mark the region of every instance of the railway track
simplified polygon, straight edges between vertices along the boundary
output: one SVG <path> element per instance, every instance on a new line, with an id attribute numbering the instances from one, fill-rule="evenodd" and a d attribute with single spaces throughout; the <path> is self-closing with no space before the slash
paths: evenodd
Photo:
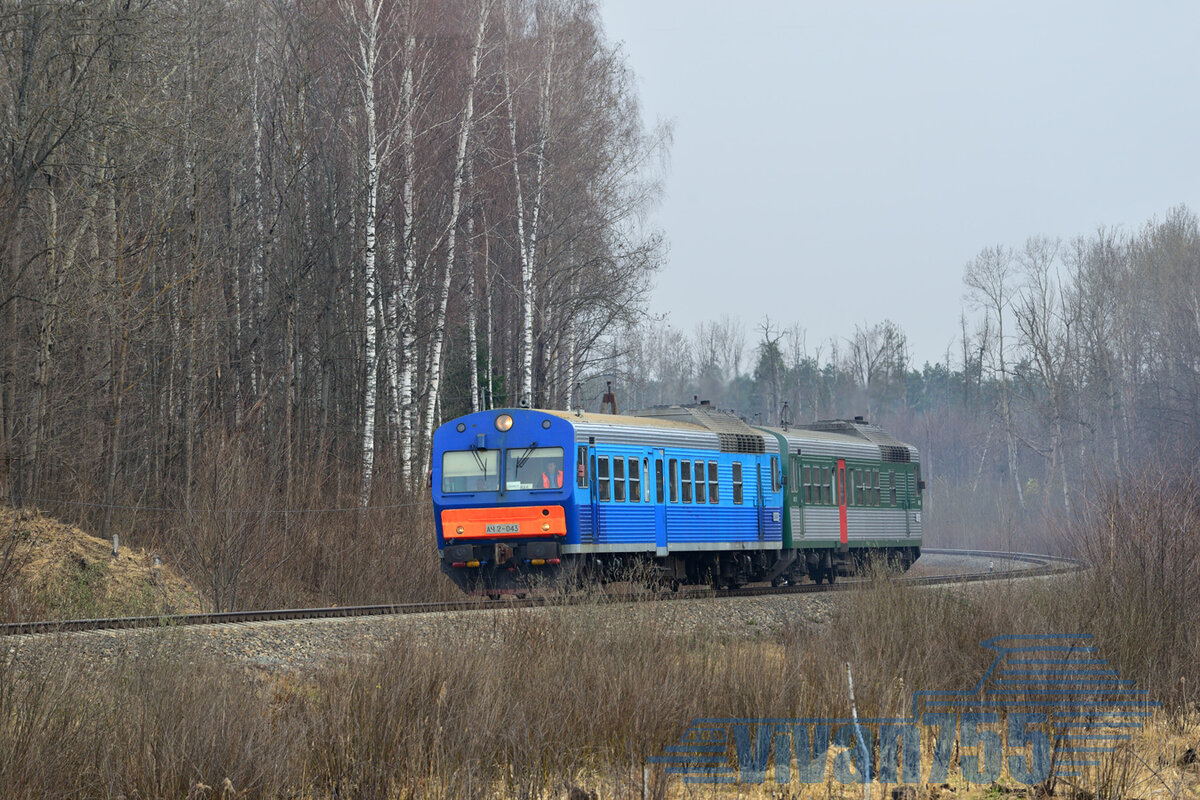
<path id="1" fill-rule="evenodd" d="M 833 584 L 809 583 L 779 586 L 756 585 L 733 589 L 699 589 L 668 593 L 630 592 L 576 595 L 538 595 L 495 602 L 477 599 L 466 599 L 459 601 L 233 612 L 54 621 L 33 621 L 0 624 L 0 636 L 205 625 L 232 625 L 278 621 L 296 621 L 512 608 L 571 605 L 600 602 L 663 601 L 691 599 L 749 597 L 852 590 L 870 581 L 860 578 L 844 578 Z M 998 551 L 922 548 L 922 555 L 939 555 L 1016 562 L 1022 566 L 996 570 L 925 576 L 907 575 L 899 579 L 913 585 L 926 586 L 1002 580 L 1063 574 L 1086 569 L 1081 562 L 1066 557 Z"/>

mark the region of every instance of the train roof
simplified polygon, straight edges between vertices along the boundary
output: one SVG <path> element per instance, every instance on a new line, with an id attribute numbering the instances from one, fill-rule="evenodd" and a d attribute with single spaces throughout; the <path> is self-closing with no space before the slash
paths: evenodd
<path id="1" fill-rule="evenodd" d="M 706 404 L 687 406 L 660 406 L 621 415 L 549 409 L 537 409 L 541 413 L 561 418 L 573 425 L 577 442 L 585 442 L 590 438 L 599 438 L 611 443 L 654 447 L 669 446 L 690 447 L 749 454 L 780 452 L 779 437 L 787 443 L 789 449 L 816 456 L 846 456 L 897 463 L 919 462 L 917 448 L 896 439 L 880 427 L 859 418 L 852 420 L 839 419 L 818 421 L 784 429 L 770 426 L 753 426 L 734 414 Z"/>
<path id="2" fill-rule="evenodd" d="M 611 426 L 617 427 L 622 426 L 664 428 L 672 428 L 677 430 L 699 432 L 707 429 L 696 423 L 673 420 L 664 420 L 632 415 L 617 415 L 587 412 L 544 409 L 543 413 L 559 417 L 568 420 L 577 426 L 585 424 Z"/>
<path id="3" fill-rule="evenodd" d="M 812 455 L 833 455 L 838 453 L 897 463 L 919 462 L 919 456 L 916 448 L 893 437 L 879 426 L 860 419 L 851 420 L 838 419 L 834 420 L 822 420 L 789 428 L 763 427 L 762 429 L 784 437 L 789 444 L 800 448 L 801 452 Z"/>
<path id="4" fill-rule="evenodd" d="M 579 441 L 591 436 L 602 436 L 609 442 L 649 446 L 673 445 L 711 449 L 723 452 L 755 454 L 778 452 L 778 444 L 774 437 L 766 437 L 732 414 L 705 407 L 662 406 L 626 415 L 615 415 L 549 410 L 544 412 L 569 420 L 575 427 Z"/>

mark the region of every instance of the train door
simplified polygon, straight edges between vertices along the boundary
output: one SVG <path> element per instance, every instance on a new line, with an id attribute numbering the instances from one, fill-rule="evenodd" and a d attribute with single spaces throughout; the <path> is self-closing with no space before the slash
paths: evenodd
<path id="1" fill-rule="evenodd" d="M 667 533 L 667 520 L 665 500 L 666 487 L 665 480 L 665 464 L 664 451 L 660 449 L 652 452 L 651 459 L 653 463 L 654 477 L 652 482 L 647 474 L 647 484 L 650 488 L 650 500 L 654 505 L 655 542 L 659 555 L 666 555 L 668 538 Z"/>
<path id="2" fill-rule="evenodd" d="M 911 536 L 911 515 L 909 512 L 910 505 L 908 488 L 910 480 L 910 466 L 906 464 L 895 470 L 893 474 L 893 485 L 899 482 L 903 488 L 899 493 L 900 505 L 904 509 L 905 533 L 906 538 Z"/>
<path id="3" fill-rule="evenodd" d="M 792 454 L 790 460 L 787 482 L 788 501 L 787 505 L 791 530 L 793 539 L 802 539 L 804 535 L 804 519 L 803 494 L 805 481 L 802 471 L 801 458 L 799 454 Z"/>
<path id="4" fill-rule="evenodd" d="M 836 470 L 837 477 L 836 496 L 839 508 L 840 543 L 844 544 L 848 543 L 847 497 L 846 478 L 846 464 L 844 459 L 838 459 Z"/>
<path id="5" fill-rule="evenodd" d="M 765 496 L 763 484 L 763 469 L 761 461 L 757 463 L 756 480 L 756 519 L 757 537 L 760 542 L 764 539 L 764 522 Z"/>
<path id="6" fill-rule="evenodd" d="M 591 508 L 590 521 L 590 528 L 587 532 L 581 531 L 581 536 L 587 534 L 589 543 L 596 543 L 598 539 L 599 521 L 599 513 L 598 498 L 599 484 L 597 468 L 597 458 L 594 446 L 589 446 L 588 450 L 590 463 L 590 504 Z"/>

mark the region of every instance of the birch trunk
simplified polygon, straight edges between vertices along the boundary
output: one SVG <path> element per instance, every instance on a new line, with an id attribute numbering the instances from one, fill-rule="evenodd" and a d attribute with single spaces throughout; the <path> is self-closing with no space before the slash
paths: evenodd
<path id="1" fill-rule="evenodd" d="M 551 75 L 554 56 L 554 38 L 553 25 L 547 22 L 548 11 L 539 3 L 538 11 L 539 37 L 543 39 L 544 55 L 539 97 L 539 135 L 535 160 L 534 193 L 531 203 L 529 231 L 527 239 L 525 219 L 526 215 L 516 134 L 516 118 L 510 74 L 511 68 L 504 70 L 504 85 L 509 121 L 509 140 L 514 177 L 519 249 L 522 281 L 522 343 L 520 405 L 527 408 L 533 406 L 533 329 L 535 306 L 535 291 L 534 278 L 537 254 L 538 226 L 543 195 L 543 181 L 546 146 L 548 142 Z"/>
<path id="2" fill-rule="evenodd" d="M 468 211 L 466 223 L 466 235 L 468 250 L 467 280 L 465 290 L 465 298 L 468 320 L 468 356 L 470 383 L 470 406 L 473 413 L 481 410 L 480 383 L 478 373 L 478 315 L 476 307 L 476 293 L 477 251 L 475 236 L 475 214 Z M 469 196 L 473 198 L 475 194 L 473 160 L 467 160 L 467 191 Z"/>
<path id="3" fill-rule="evenodd" d="M 442 373 L 442 355 L 449 293 L 456 253 L 457 230 L 460 217 L 469 141 L 474 119 L 474 98 L 486 25 L 488 0 L 480 0 L 479 16 L 472 53 L 465 104 L 458 134 L 454 174 L 451 192 L 451 209 L 447 229 L 445 265 L 438 300 L 436 321 L 430 352 L 427 404 L 422 441 L 428 446 L 435 425 Z M 429 468 L 430 448 L 425 446 L 421 475 L 427 474 Z"/>
<path id="4" fill-rule="evenodd" d="M 402 106 L 401 135 L 401 150 L 403 165 L 402 206 L 402 237 L 403 257 L 398 289 L 393 293 L 398 296 L 399 308 L 397 323 L 400 334 L 399 370 L 398 385 L 393 392 L 400 407 L 400 459 L 403 478 L 412 489 L 419 479 L 414 468 L 414 440 L 416 405 L 414 394 L 417 367 L 416 358 L 415 313 L 416 294 L 415 187 L 414 76 L 413 71 L 416 43 L 410 18 L 401 57 L 403 61 L 400 101 Z"/>
<path id="5" fill-rule="evenodd" d="M 365 375 L 362 426 L 360 505 L 364 507 L 369 503 L 374 469 L 376 398 L 378 374 L 377 341 L 379 289 L 375 266 L 378 186 L 379 181 L 376 119 L 375 70 L 377 66 L 379 17 L 382 6 L 373 0 L 364 0 L 367 19 L 359 31 L 359 69 L 366 128 L 366 172 L 365 183 L 366 205 L 364 221 L 364 264 L 363 269 L 365 313 L 365 341 L 364 345 Z"/>
<path id="6" fill-rule="evenodd" d="M 1019 506 L 1022 512 L 1025 508 L 1024 494 L 1019 475 L 1015 433 L 1014 435 L 1011 407 L 1009 397 L 1007 375 L 1004 351 L 1004 333 L 1003 318 L 1001 314 L 998 323 L 998 353 L 1000 368 L 1000 394 L 1002 419 L 1005 430 L 1009 470 L 1014 482 Z"/>
<path id="7" fill-rule="evenodd" d="M 494 365 L 493 354 L 494 350 L 492 285 L 488 249 L 488 232 L 485 224 L 484 234 L 485 240 L 483 277 L 485 281 L 483 289 L 485 298 L 485 382 L 483 399 L 485 408 L 489 410 L 494 409 Z"/>
<path id="8" fill-rule="evenodd" d="M 261 334 L 264 293 L 265 229 L 263 194 L 264 179 L 261 123 L 259 105 L 259 85 L 261 65 L 261 36 L 258 32 L 262 25 L 256 25 L 251 80 L 251 117 L 253 145 L 253 195 L 255 238 L 253 243 L 250 276 L 250 301 L 251 341 Z M 249 396 L 256 399 L 262 371 L 260 346 L 254 346 L 251 353 L 250 386 Z"/>

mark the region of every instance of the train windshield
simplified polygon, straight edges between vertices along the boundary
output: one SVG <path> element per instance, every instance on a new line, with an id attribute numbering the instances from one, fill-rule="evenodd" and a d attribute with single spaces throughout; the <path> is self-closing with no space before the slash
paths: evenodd
<path id="1" fill-rule="evenodd" d="M 510 449 L 506 452 L 505 473 L 505 486 L 508 491 L 553 488 L 563 487 L 564 471 L 564 450 L 560 447 L 531 447 Z"/>
<path id="2" fill-rule="evenodd" d="M 442 492 L 453 493 L 487 491 L 498 491 L 500 486 L 499 479 L 499 450 L 470 450 L 468 451 L 448 451 L 443 454 L 442 471 Z"/>

